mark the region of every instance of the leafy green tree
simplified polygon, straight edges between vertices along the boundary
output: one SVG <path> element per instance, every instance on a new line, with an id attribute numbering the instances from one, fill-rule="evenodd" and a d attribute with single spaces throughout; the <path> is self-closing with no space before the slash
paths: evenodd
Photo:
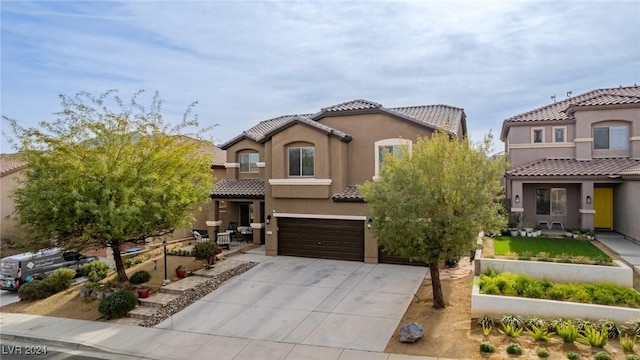
<path id="1" fill-rule="evenodd" d="M 412 150 L 404 149 L 400 156 L 385 155 L 378 180 L 366 183 L 359 187 L 367 203 L 370 215 L 374 220 L 372 230 L 380 245 L 390 253 L 429 264 L 432 282 L 434 308 L 443 308 L 445 304 L 439 277 L 438 261 L 456 259 L 473 251 L 479 230 L 501 229 L 506 223 L 506 219 L 500 213 L 502 192 L 500 177 L 507 168 L 504 158 L 492 158 L 488 156 L 491 140 L 490 133 L 482 144 L 473 144 L 467 139 L 460 141 L 438 130 L 431 139 L 421 138 L 414 144 Z"/>
<path id="2" fill-rule="evenodd" d="M 40 128 L 23 128 L 14 120 L 3 117 L 11 126 L 15 139 L 13 146 L 23 157 L 27 164 L 24 181 L 13 192 L 18 222 L 29 234 L 27 247 L 32 249 L 54 246 L 81 249 L 108 247 L 112 249 L 119 281 L 127 281 L 120 250 L 124 243 L 141 243 L 151 237 L 160 237 L 192 222 L 192 212 L 200 207 L 207 199 L 212 186 L 211 157 L 206 150 L 212 143 L 195 139 L 207 129 L 194 134 L 184 133 L 191 128 L 197 128 L 199 124 L 196 116 L 192 116 L 191 111 L 195 103 L 190 105 L 181 120 L 172 125 L 165 121 L 161 113 L 162 102 L 156 92 L 148 108 L 139 103 L 140 92 L 136 93 L 129 103 L 124 103 L 114 90 L 96 97 L 84 92 L 72 97 L 61 95 L 63 109 L 55 121 L 40 123 Z"/>

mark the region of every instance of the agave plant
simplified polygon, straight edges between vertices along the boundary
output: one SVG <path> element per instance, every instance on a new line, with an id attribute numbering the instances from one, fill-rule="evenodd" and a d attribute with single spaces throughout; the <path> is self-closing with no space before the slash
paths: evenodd
<path id="1" fill-rule="evenodd" d="M 570 320 L 558 325 L 556 329 L 558 335 L 562 338 L 565 343 L 572 343 L 578 338 L 579 332 L 573 323 Z"/>
<path id="2" fill-rule="evenodd" d="M 523 329 L 522 327 L 519 327 L 512 323 L 502 323 L 502 327 L 501 331 L 499 328 L 499 332 L 507 336 L 511 337 L 516 338 L 522 333 Z"/>
<path id="3" fill-rule="evenodd" d="M 532 329 L 525 331 L 536 341 L 548 342 L 552 339 L 550 338 L 556 333 L 552 332 L 549 332 L 546 326 L 532 326 Z"/>
<path id="4" fill-rule="evenodd" d="M 503 316 L 500 321 L 502 325 L 511 325 L 516 328 L 523 328 L 524 326 L 524 322 L 521 316 L 508 314 Z"/>
<path id="5" fill-rule="evenodd" d="M 580 332 L 577 338 L 577 341 L 590 346 L 602 348 L 606 345 L 608 338 L 608 332 L 606 328 L 600 330 L 600 331 L 596 330 L 593 326 L 587 326 L 584 330 Z"/>

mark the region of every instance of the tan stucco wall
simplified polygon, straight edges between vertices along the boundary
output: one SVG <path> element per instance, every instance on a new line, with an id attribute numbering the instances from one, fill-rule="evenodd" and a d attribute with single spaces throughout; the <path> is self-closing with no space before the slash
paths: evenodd
<path id="1" fill-rule="evenodd" d="M 347 185 L 360 184 L 373 179 L 375 170 L 375 152 L 374 145 L 376 141 L 393 138 L 399 138 L 408 139 L 415 142 L 419 136 L 429 136 L 434 132 L 430 129 L 411 122 L 399 119 L 383 114 L 368 114 L 364 115 L 339 116 L 322 118 L 320 122 L 328 126 L 338 129 L 353 136 L 353 140 L 348 145 L 347 160 L 348 164 L 347 177 Z"/>
<path id="2" fill-rule="evenodd" d="M 4 240 L 17 240 L 21 239 L 21 233 L 17 227 L 17 223 L 13 218 L 14 216 L 15 204 L 13 200 L 10 196 L 12 191 L 18 184 L 19 180 L 23 179 L 23 171 L 16 171 L 0 178 L 0 238 Z"/>
<path id="3" fill-rule="evenodd" d="M 640 179 L 635 179 L 635 181 L 626 181 L 614 190 L 614 229 L 620 233 L 635 240 L 640 240 Z"/>
<path id="4" fill-rule="evenodd" d="M 575 157 L 575 146 L 574 142 L 575 136 L 575 125 L 568 122 L 563 123 L 520 126 L 513 126 L 509 129 L 508 138 L 508 159 L 512 167 L 515 167 L 525 163 L 544 158 L 571 158 Z M 553 127 L 566 127 L 566 143 L 553 143 Z M 532 128 L 540 128 L 544 129 L 544 143 L 532 143 Z"/>
<path id="5" fill-rule="evenodd" d="M 252 140 L 244 139 L 233 145 L 226 150 L 227 157 L 226 162 L 229 163 L 239 163 L 239 154 L 243 152 L 259 152 L 259 162 L 265 162 L 265 152 L 264 145 L 258 143 Z M 241 173 L 237 167 L 228 167 L 226 170 L 226 179 L 249 178 L 264 178 L 264 173 L 262 168 L 259 173 Z"/>

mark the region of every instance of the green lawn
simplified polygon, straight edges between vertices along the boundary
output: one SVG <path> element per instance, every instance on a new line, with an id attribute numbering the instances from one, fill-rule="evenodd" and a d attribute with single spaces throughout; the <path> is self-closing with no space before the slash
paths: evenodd
<path id="1" fill-rule="evenodd" d="M 494 243 L 495 255 L 506 255 L 512 253 L 523 255 L 535 256 L 542 252 L 546 253 L 551 257 L 557 257 L 561 255 L 574 256 L 584 256 L 593 259 L 601 258 L 602 259 L 610 259 L 610 257 L 604 253 L 589 241 L 564 238 L 526 237 L 520 237 L 501 236 L 494 238 Z"/>

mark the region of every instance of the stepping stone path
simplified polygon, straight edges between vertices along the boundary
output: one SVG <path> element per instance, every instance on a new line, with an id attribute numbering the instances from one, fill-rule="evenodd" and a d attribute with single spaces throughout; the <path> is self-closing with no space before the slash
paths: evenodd
<path id="1" fill-rule="evenodd" d="M 440 269 L 439 272 L 440 279 L 443 281 L 460 279 L 465 277 L 472 272 L 472 264 L 469 257 L 462 257 L 458 262 L 458 266 L 454 268 L 450 268 Z M 431 279 L 431 274 L 429 270 L 424 279 Z"/>

